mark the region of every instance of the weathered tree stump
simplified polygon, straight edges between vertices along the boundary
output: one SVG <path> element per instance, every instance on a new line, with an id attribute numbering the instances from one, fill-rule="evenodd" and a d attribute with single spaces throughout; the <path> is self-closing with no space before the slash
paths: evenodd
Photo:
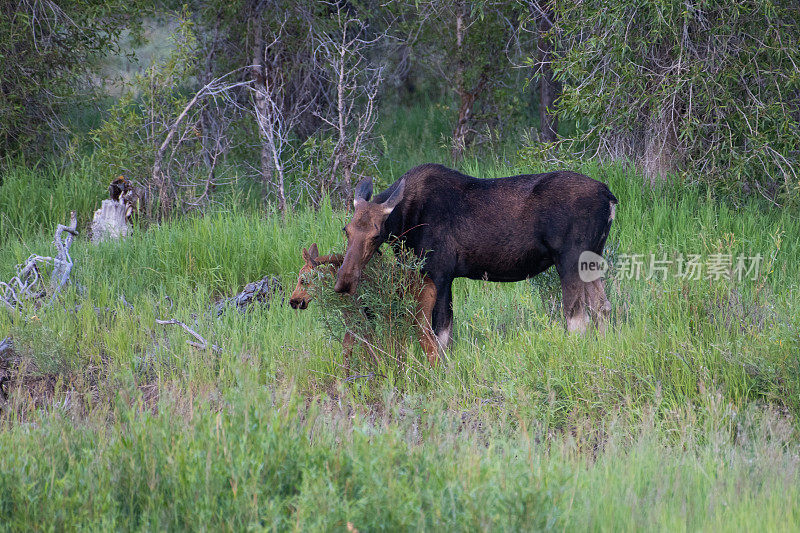
<path id="1" fill-rule="evenodd" d="M 117 200 L 107 199 L 102 201 L 100 209 L 95 212 L 91 227 L 91 243 L 96 244 L 110 239 L 117 240 L 128 235 L 130 228 L 128 221 L 129 206 L 122 200 Z"/>

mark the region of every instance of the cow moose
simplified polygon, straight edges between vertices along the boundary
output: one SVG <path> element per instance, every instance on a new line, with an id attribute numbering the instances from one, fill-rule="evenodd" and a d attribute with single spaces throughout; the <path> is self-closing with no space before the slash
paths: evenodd
<path id="1" fill-rule="evenodd" d="M 345 228 L 347 247 L 333 290 L 342 293 L 355 293 L 362 270 L 378 248 L 392 236 L 395 243 L 403 242 L 418 257 L 424 259 L 423 272 L 435 286 L 435 300 L 432 310 L 432 325 L 441 352 L 449 345 L 453 320 L 452 281 L 458 277 L 499 282 L 519 281 L 535 276 L 555 264 L 561 282 L 564 312 L 568 331 L 585 332 L 591 313 L 601 332 L 612 308 L 606 297 L 602 279 L 584 283 L 579 272 L 579 257 L 585 250 L 601 255 L 614 217 L 617 200 L 604 183 L 575 172 L 563 171 L 489 179 L 478 179 L 437 164 L 424 164 L 410 170 L 385 190 L 372 198 L 373 184 L 370 178 L 362 179 L 355 188 L 353 216 Z"/>

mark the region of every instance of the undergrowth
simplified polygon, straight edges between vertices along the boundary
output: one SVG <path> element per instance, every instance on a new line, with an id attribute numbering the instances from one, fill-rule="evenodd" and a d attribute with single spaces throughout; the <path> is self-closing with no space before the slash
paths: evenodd
<path id="1" fill-rule="evenodd" d="M 606 287 L 613 311 L 608 334 L 566 335 L 556 277 L 551 271 L 528 282 L 500 284 L 458 279 L 454 286 L 455 340 L 442 365 L 432 370 L 424 361 L 407 321 L 408 292 L 394 293 L 390 249 L 375 261 L 359 302 L 350 304 L 328 289 L 333 278 L 324 279 L 308 310 L 295 312 L 284 301 L 298 277 L 300 249 L 315 241 L 326 253 L 344 248 L 341 229 L 348 215 L 325 203 L 317 210 L 298 208 L 284 219 L 233 193 L 217 207 L 133 231 L 127 240 L 91 245 L 83 234 L 72 246 L 72 284 L 48 310 L 0 311 L 0 340 L 10 335 L 14 353 L 0 363 L 3 396 L 0 400 L 0 529 L 42 528 L 213 529 L 394 529 L 796 529 L 798 520 L 797 417 L 800 412 L 800 264 L 800 232 L 796 214 L 751 200 L 740 207 L 715 198 L 701 186 L 663 186 L 650 190 L 629 167 L 587 164 L 578 170 L 607 183 L 620 201 L 607 247 L 612 267 Z M 17 168 L 5 172 L 0 189 L 0 279 L 9 279 L 30 253 L 51 254 L 52 229 L 76 208 L 84 226 L 103 191 L 95 185 L 104 172 L 87 159 L 65 171 Z M 681 253 L 707 257 L 721 252 L 765 258 L 758 274 L 738 280 L 668 276 L 631 279 L 621 273 L 622 255 L 638 254 L 676 259 Z M 406 362 L 360 360 L 349 371 L 343 367 L 341 337 L 346 307 L 373 330 L 367 309 L 392 327 L 375 335 L 376 346 L 398 336 L 406 345 L 382 351 L 407 354 Z M 266 274 L 281 279 L 284 292 L 245 313 L 230 309 L 217 317 L 212 304 Z M 497 158 L 464 160 L 462 171 L 490 178 L 542 170 Z M 401 150 L 384 156 L 375 180 L 385 186 L 420 160 Z M 183 328 L 156 324 L 155 320 L 179 319 L 220 350 L 193 348 Z M 415 111 L 398 126 L 427 121 Z M 425 159 L 448 164 L 435 149 Z M 397 139 L 400 147 L 413 144 L 411 135 Z M 43 175 L 41 192 L 31 179 Z"/>
<path id="2" fill-rule="evenodd" d="M 331 339 L 341 341 L 348 331 L 357 340 L 357 348 L 348 362 L 350 371 L 358 375 L 362 370 L 389 379 L 396 386 L 403 386 L 396 379 L 402 375 L 406 363 L 416 366 L 422 365 L 423 358 L 416 357 L 411 342 L 418 341 L 419 335 L 415 325 L 417 310 L 417 298 L 422 291 L 421 260 L 416 259 L 411 251 L 399 247 L 396 253 L 390 246 L 384 252 L 376 255 L 365 267 L 355 297 L 334 293 L 335 272 L 319 269 L 314 271 L 313 293 L 322 321 Z"/>

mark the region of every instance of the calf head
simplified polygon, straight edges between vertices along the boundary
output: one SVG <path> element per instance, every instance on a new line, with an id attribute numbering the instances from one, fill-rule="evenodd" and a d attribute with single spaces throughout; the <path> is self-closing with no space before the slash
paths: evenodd
<path id="1" fill-rule="evenodd" d="M 334 290 L 339 293 L 345 293 L 354 294 L 361 276 L 363 269 L 375 252 L 388 237 L 385 222 L 394 209 L 402 199 L 405 186 L 405 180 L 401 180 L 391 195 L 383 203 L 371 202 L 373 187 L 371 178 L 363 178 L 356 187 L 354 201 L 354 212 L 350 221 L 344 228 L 348 240 L 347 248 L 342 264 L 338 271 Z"/>
<path id="2" fill-rule="evenodd" d="M 302 248 L 302 256 L 304 263 L 299 272 L 297 284 L 290 297 L 289 303 L 292 308 L 297 309 L 306 309 L 312 297 L 309 292 L 312 287 L 312 272 L 319 265 L 316 261 L 319 256 L 317 245 L 315 242 L 308 249 Z"/>

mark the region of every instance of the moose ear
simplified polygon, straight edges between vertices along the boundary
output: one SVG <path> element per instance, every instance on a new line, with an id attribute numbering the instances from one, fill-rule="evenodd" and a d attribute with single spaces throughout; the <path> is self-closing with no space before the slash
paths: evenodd
<path id="1" fill-rule="evenodd" d="M 354 197 L 354 205 L 356 205 L 361 201 L 368 201 L 371 199 L 373 191 L 373 183 L 371 177 L 365 177 L 356 185 Z"/>
<path id="2" fill-rule="evenodd" d="M 302 257 L 306 265 L 314 269 L 317 265 L 316 261 L 318 254 L 316 244 L 314 244 L 308 249 L 302 248 Z"/>
<path id="3" fill-rule="evenodd" d="M 391 213 L 397 205 L 403 198 L 404 191 L 405 185 L 405 179 L 402 179 L 391 195 L 388 199 L 381 204 L 383 208 L 383 212 L 387 215 Z"/>

